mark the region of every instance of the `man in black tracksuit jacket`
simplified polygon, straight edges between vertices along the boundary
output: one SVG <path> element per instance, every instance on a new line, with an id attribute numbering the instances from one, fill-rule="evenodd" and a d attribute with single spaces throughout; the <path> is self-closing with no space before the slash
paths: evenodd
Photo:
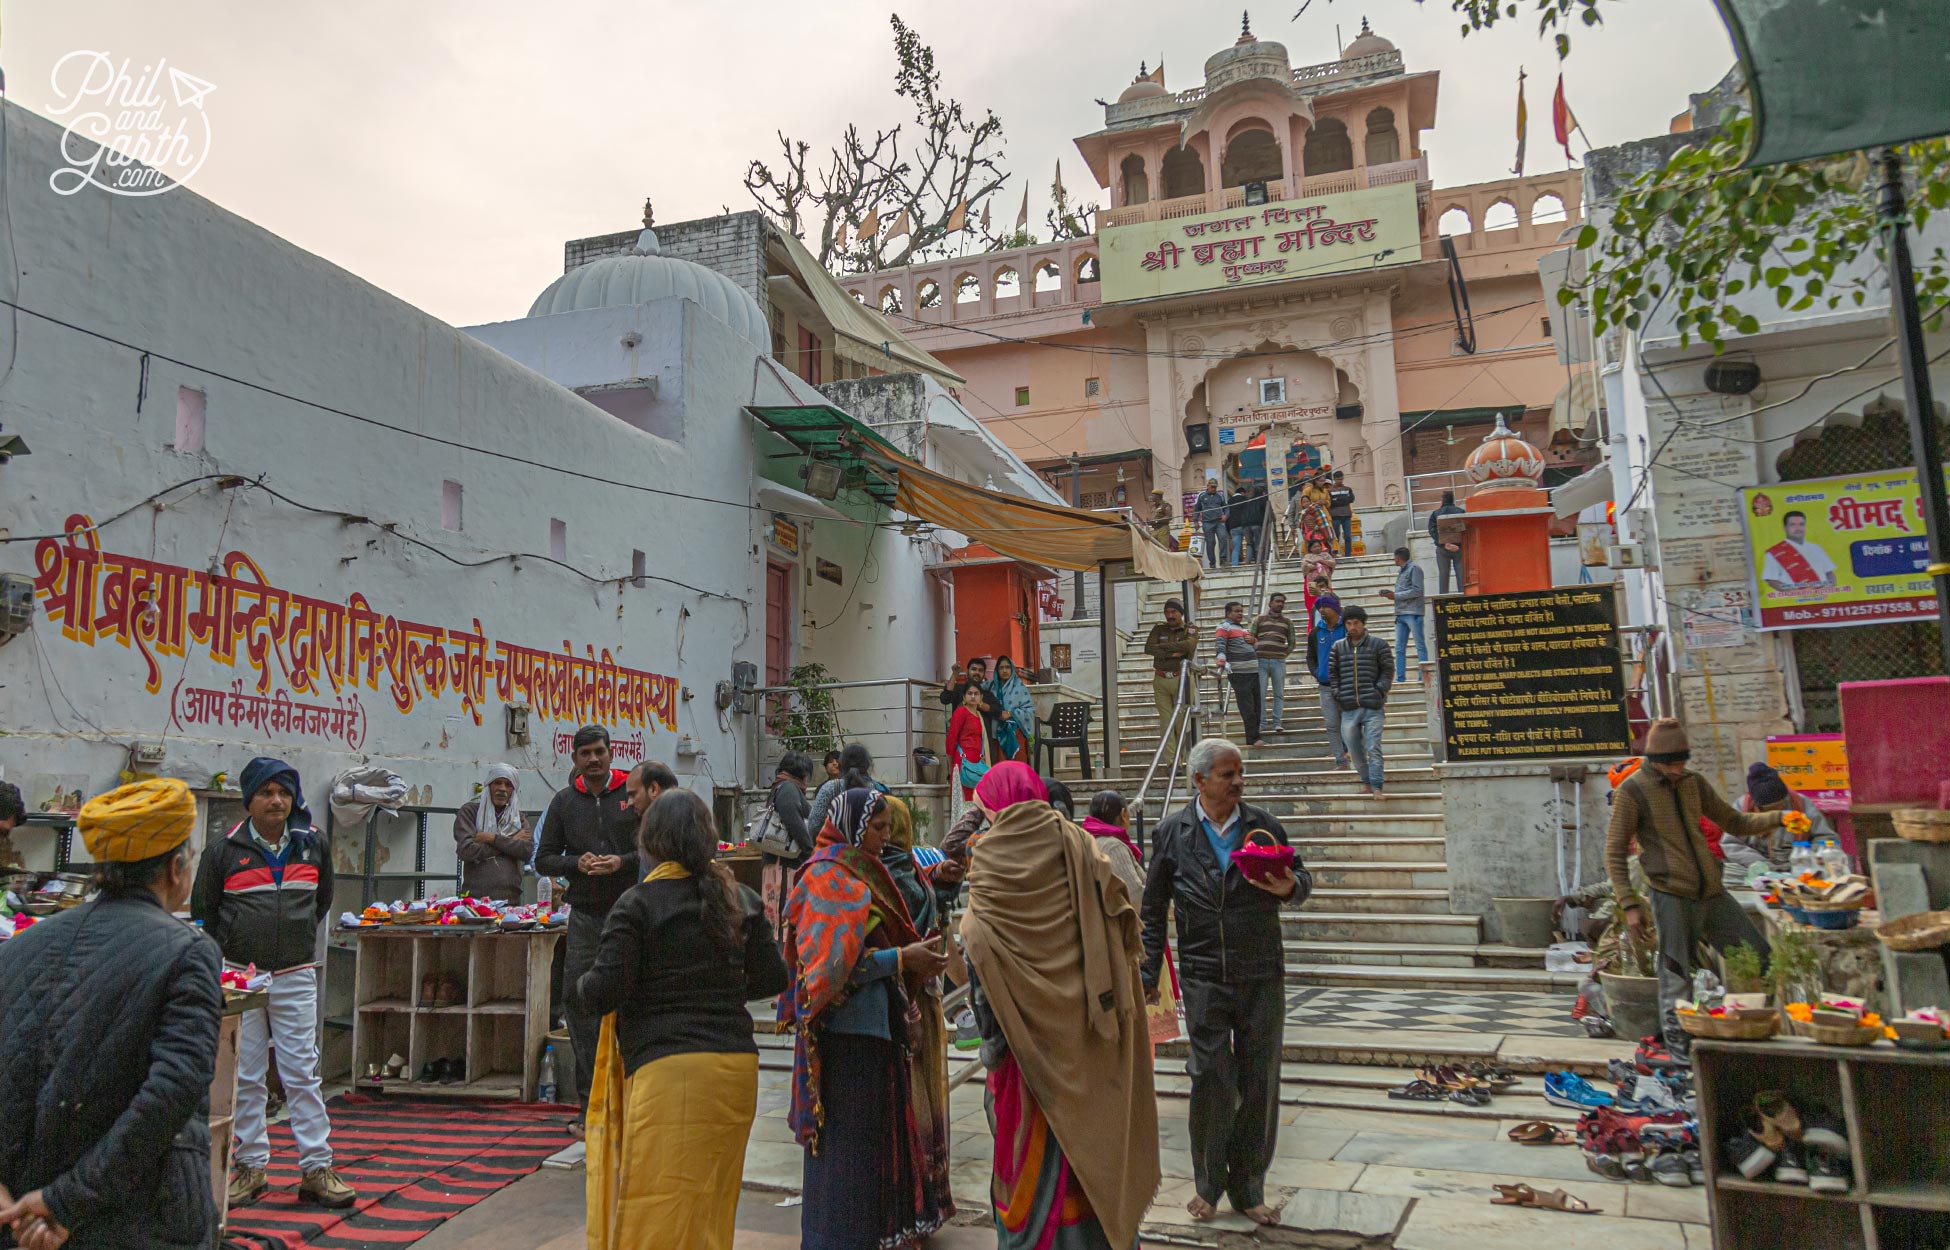
<path id="1" fill-rule="evenodd" d="M 1238 747 L 1223 739 L 1207 739 L 1193 747 L 1190 758 L 1198 798 L 1157 826 L 1141 910 L 1144 952 L 1141 972 L 1147 991 L 1157 991 L 1166 949 L 1168 913 L 1176 913 L 1178 970 L 1191 1048 L 1190 1134 L 1197 1195 L 1187 1207 L 1196 1218 L 1209 1218 L 1223 1194 L 1237 1211 L 1265 1225 L 1278 1217 L 1264 1202 L 1264 1177 L 1273 1156 L 1279 1117 L 1279 1081 L 1284 1025 L 1284 968 L 1281 905 L 1306 901 L 1313 882 L 1296 855 L 1291 873 L 1262 882 L 1250 881 L 1231 857 L 1251 835 L 1262 831 L 1283 847 L 1291 844 L 1280 822 L 1265 810 L 1243 803 L 1243 765 Z"/>
<path id="2" fill-rule="evenodd" d="M 610 739 L 603 726 L 582 726 L 574 738 L 575 779 L 554 796 L 545 813 L 535 862 L 538 874 L 568 878 L 565 900 L 570 908 L 564 966 L 564 986 L 574 986 L 593 965 L 605 918 L 618 898 L 644 877 L 635 843 L 641 816 L 627 792 L 628 770 L 612 769 Z M 577 1008 L 571 995 L 564 1004 L 575 1055 L 578 1096 L 586 1112 L 600 1032 L 600 1019 Z"/>

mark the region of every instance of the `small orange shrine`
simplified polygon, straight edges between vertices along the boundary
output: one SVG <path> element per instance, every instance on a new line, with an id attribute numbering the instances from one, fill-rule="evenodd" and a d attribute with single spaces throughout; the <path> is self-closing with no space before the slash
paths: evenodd
<path id="1" fill-rule="evenodd" d="M 1464 593 L 1479 594 L 1545 589 L 1552 587 L 1548 529 L 1554 515 L 1547 492 L 1538 485 L 1546 464 L 1542 453 L 1510 430 L 1499 412 L 1494 429 L 1467 459 L 1464 469 L 1476 488 L 1464 501 L 1463 584 Z"/>

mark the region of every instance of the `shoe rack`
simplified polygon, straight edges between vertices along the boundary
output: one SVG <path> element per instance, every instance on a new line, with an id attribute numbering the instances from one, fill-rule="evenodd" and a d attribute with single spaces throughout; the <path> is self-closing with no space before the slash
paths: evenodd
<path id="1" fill-rule="evenodd" d="M 357 931 L 352 1047 L 354 1085 L 362 1091 L 430 1096 L 492 1097 L 534 1101 L 540 1054 L 548 1032 L 552 956 L 562 930 L 508 932 L 468 926 L 402 926 Z M 417 1079 L 434 1060 L 462 1060 L 464 1078 L 451 1084 Z M 403 1077 L 374 1080 L 367 1073 L 396 1054 L 408 1060 Z M 443 984 L 459 987 L 451 1002 L 440 991 Z"/>
<path id="2" fill-rule="evenodd" d="M 1701 1039 L 1693 1047 L 1702 1154 L 1708 1177 L 1708 1198 L 1715 1250 L 1776 1250 L 1784 1246 L 1820 1247 L 1824 1250 L 1893 1250 L 1950 1245 L 1950 1054 L 1902 1050 L 1885 1041 L 1866 1047 L 1838 1047 L 1801 1040 L 1730 1042 Z M 1815 1193 L 1807 1186 L 1746 1179 L 1726 1160 L 1727 1143 L 1741 1132 L 1757 1092 L 1781 1090 L 1803 1116 L 1824 1113 L 1841 1117 L 1849 1144 L 1850 1189 L 1844 1194 Z"/>

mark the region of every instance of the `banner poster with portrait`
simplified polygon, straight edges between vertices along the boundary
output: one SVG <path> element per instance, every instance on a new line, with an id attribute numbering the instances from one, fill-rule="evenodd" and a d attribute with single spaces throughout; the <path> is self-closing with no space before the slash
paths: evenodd
<path id="1" fill-rule="evenodd" d="M 1935 618 L 1935 593 L 1927 573 L 1928 557 L 1919 487 L 1914 470 L 1898 470 L 1748 487 L 1740 493 L 1754 577 L 1758 627 L 1763 630 L 1827 627 Z"/>

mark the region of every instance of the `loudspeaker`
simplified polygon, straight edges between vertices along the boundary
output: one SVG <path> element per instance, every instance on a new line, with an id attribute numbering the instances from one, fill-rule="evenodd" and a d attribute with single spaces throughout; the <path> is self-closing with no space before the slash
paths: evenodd
<path id="1" fill-rule="evenodd" d="M 1756 389 L 1762 377 L 1757 365 L 1749 361 L 1715 361 L 1709 364 L 1705 372 L 1705 383 L 1709 390 L 1716 393 L 1732 395 L 1745 395 Z"/>
<path id="2" fill-rule="evenodd" d="M 1189 451 L 1193 453 L 1203 453 L 1211 451 L 1211 435 L 1209 423 L 1193 423 L 1185 427 L 1185 435 Z"/>

